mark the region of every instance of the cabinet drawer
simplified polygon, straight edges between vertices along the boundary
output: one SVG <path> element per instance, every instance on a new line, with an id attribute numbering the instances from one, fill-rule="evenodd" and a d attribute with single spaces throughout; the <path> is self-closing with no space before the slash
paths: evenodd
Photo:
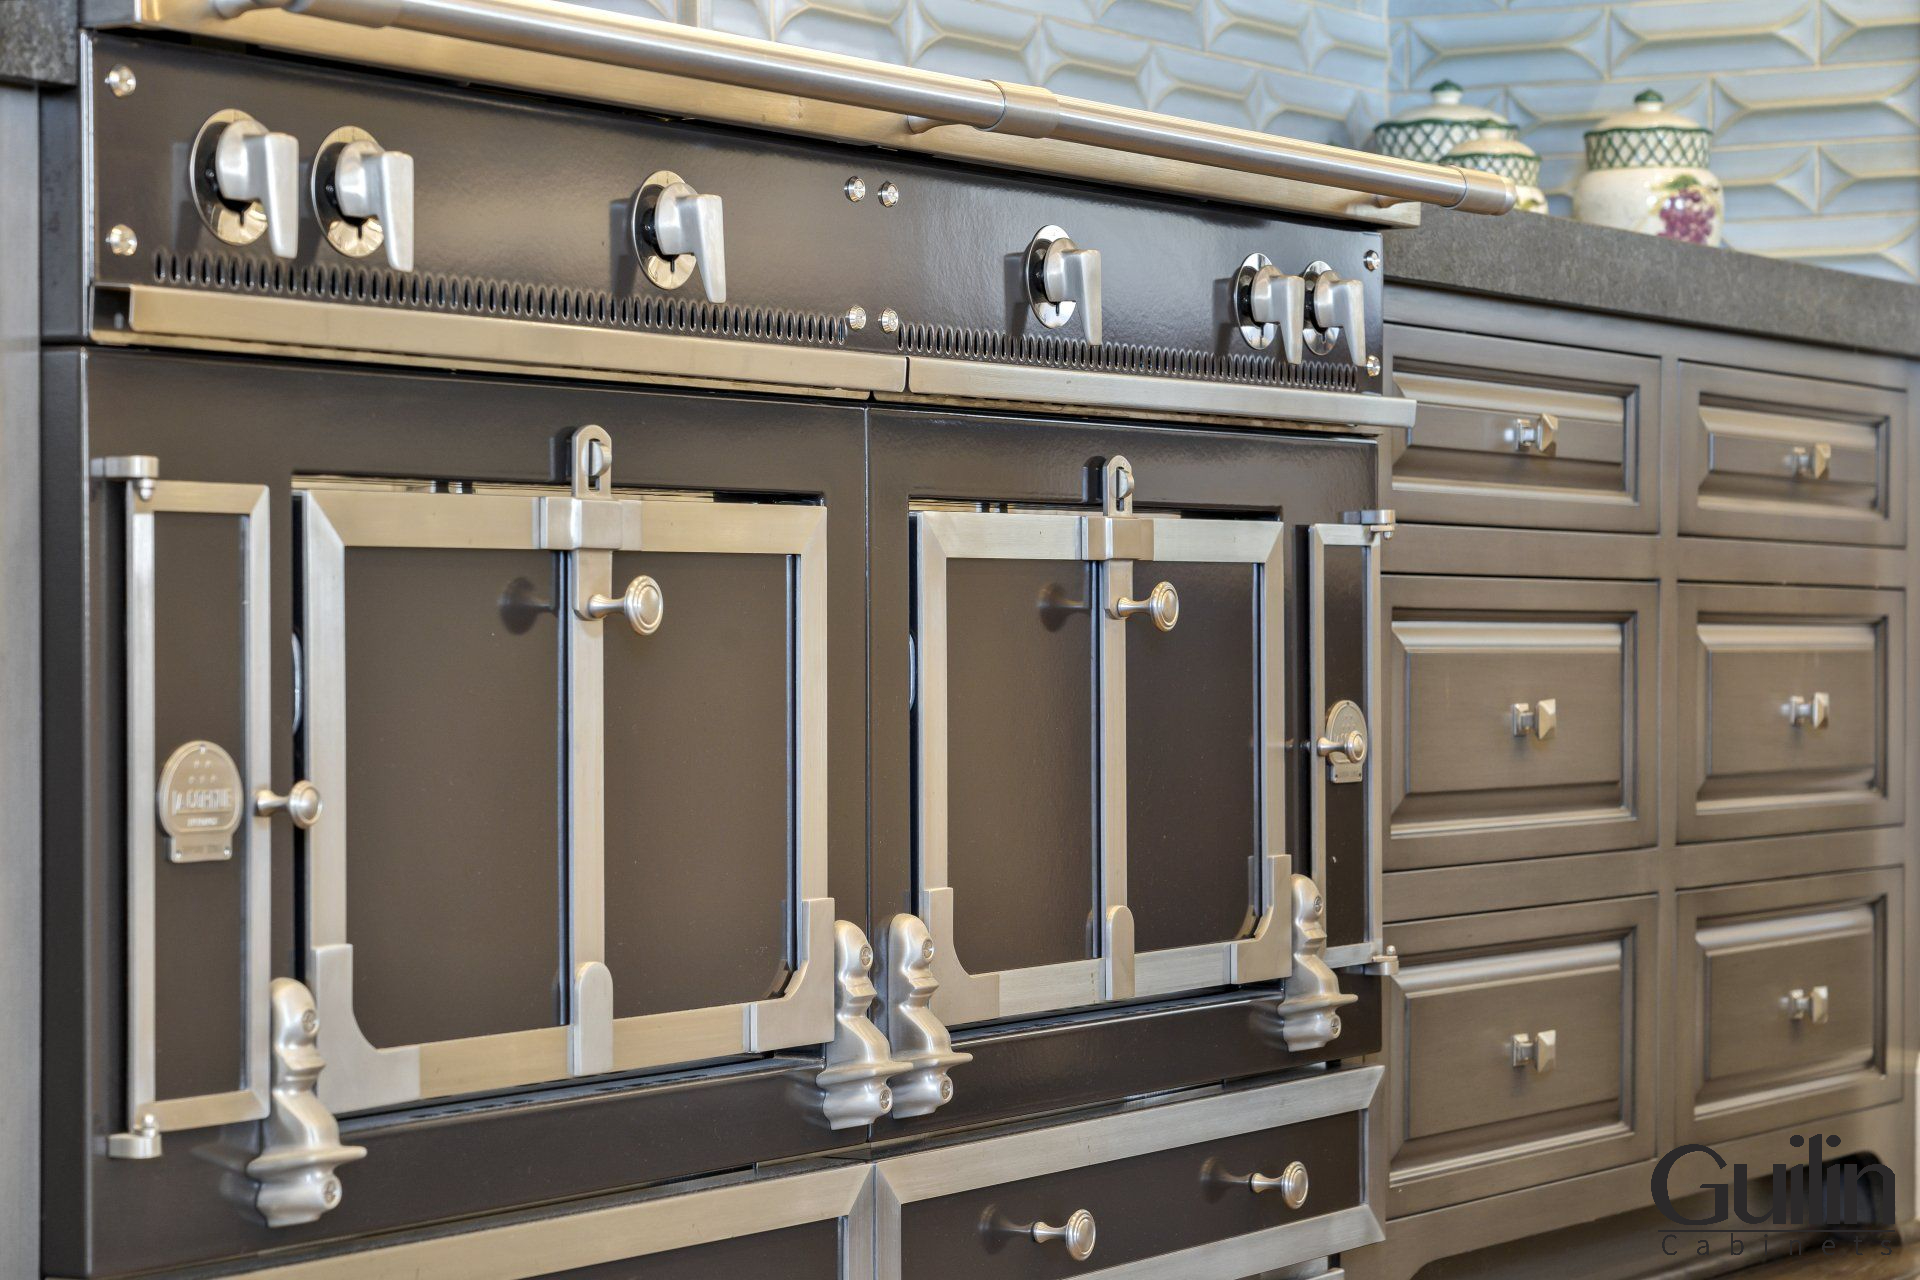
<path id="1" fill-rule="evenodd" d="M 1587 530 L 1652 531 L 1657 525 L 1650 433 L 1642 418 L 1657 411 L 1659 364 L 1654 359 L 1402 326 L 1388 326 L 1392 378 L 1401 393 L 1418 401 L 1414 428 L 1393 467 L 1394 505 L 1404 520 Z"/>
<path id="2" fill-rule="evenodd" d="M 1653 840 L 1651 773 L 1655 727 L 1653 661 L 1642 653 L 1653 635 L 1658 591 L 1652 584 L 1390 576 L 1383 590 L 1389 615 L 1388 701 L 1389 869 L 1407 869 L 1632 847 Z"/>
<path id="3" fill-rule="evenodd" d="M 768 1177 L 752 1177 L 674 1194 L 655 1193 L 609 1206 L 516 1221 L 508 1225 L 430 1237 L 247 1273 L 257 1280 L 733 1280 L 740 1276 L 777 1276 L 799 1280 L 854 1280 L 872 1273 L 872 1187 L 869 1167 L 851 1164 Z"/>
<path id="4" fill-rule="evenodd" d="M 1109 1274 L 1129 1280 L 1235 1280 L 1381 1239 L 1368 1178 L 1365 1128 L 1382 1068 L 1368 1067 L 916 1153 L 880 1162 L 876 1175 L 878 1275 L 884 1280 L 1055 1280 L 1059 1277 Z M 1257 1194 L 1248 1183 L 1254 1173 L 1281 1180 L 1296 1162 L 1305 1169 L 1305 1200 L 1297 1202 L 1284 1185 Z M 1035 1239 L 1035 1232 L 1071 1224 L 1091 1235 L 1092 1251 L 1076 1259 L 1062 1239 Z"/>
<path id="5" fill-rule="evenodd" d="M 1388 932 L 1403 961 L 1386 1036 L 1398 1084 L 1389 1103 L 1391 1157 L 1389 1216 L 1398 1216 L 1631 1162 L 1653 1154 L 1651 1015 L 1655 973 L 1655 900 L 1641 899 L 1536 909 L 1402 925 Z"/>
<path id="6" fill-rule="evenodd" d="M 1904 545 L 1904 453 L 1907 428 L 1904 396 L 1895 391 L 1710 366 L 1683 364 L 1680 376 L 1680 420 L 1684 483 L 1680 521 L 1682 532 L 1721 536 L 1883 545 Z"/>
<path id="7" fill-rule="evenodd" d="M 1681 982 L 1678 1026 L 1694 1030 L 1680 1039 L 1683 1062 L 1680 1140 L 1711 1142 L 1894 1100 L 1901 1095 L 1900 1078 L 1888 1071 L 1889 1046 L 1899 1045 L 1901 873 L 1890 870 L 1680 894 Z"/>
<path id="8" fill-rule="evenodd" d="M 1691 714 L 1686 747 L 1691 788 L 1679 814 L 1679 837 L 1686 841 L 1887 824 L 1901 821 L 1903 798 L 1891 780 L 1901 778 L 1903 708 L 1894 694 L 1903 672 L 1904 595 L 1893 591 L 1683 585 L 1680 590 L 1681 636 L 1692 651 L 1679 665 L 1680 706 Z"/>

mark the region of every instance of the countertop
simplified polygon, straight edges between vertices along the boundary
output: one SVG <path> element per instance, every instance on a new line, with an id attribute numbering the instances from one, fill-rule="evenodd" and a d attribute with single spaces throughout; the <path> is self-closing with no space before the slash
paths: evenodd
<path id="1" fill-rule="evenodd" d="M 1700 246 L 1577 223 L 1565 218 L 1523 213 L 1492 217 L 1428 208 L 1419 227 L 1386 231 L 1383 252 L 1387 284 L 1417 284 L 1716 329 L 1809 341 L 1840 348 L 1920 358 L 1920 285 L 1885 280 L 1833 269 Z"/>

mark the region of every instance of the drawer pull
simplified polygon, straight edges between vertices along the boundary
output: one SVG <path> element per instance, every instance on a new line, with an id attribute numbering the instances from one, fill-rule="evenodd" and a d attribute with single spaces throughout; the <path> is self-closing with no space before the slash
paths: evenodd
<path id="1" fill-rule="evenodd" d="M 1037 1243 L 1063 1242 L 1070 1258 L 1076 1261 L 1085 1261 L 1093 1254 L 1096 1241 L 1096 1224 L 1093 1216 L 1088 1210 L 1080 1209 L 1070 1215 L 1064 1225 L 1053 1225 L 1038 1221 L 1030 1227 L 1031 1238 Z"/>
<path id="2" fill-rule="evenodd" d="M 1526 1033 L 1515 1033 L 1510 1040 L 1510 1058 L 1512 1066 L 1516 1068 L 1531 1066 L 1536 1074 L 1546 1074 L 1554 1068 L 1557 1054 L 1557 1031 L 1550 1029 L 1530 1035 Z"/>
<path id="3" fill-rule="evenodd" d="M 1515 418 L 1513 427 L 1508 434 L 1518 452 L 1551 456 L 1556 453 L 1560 427 L 1556 415 L 1543 412 L 1528 418 Z"/>
<path id="4" fill-rule="evenodd" d="M 588 619 L 599 620 L 616 613 L 624 615 L 632 629 L 639 635 L 651 635 L 659 629 L 664 617 L 664 597 L 658 581 L 645 574 L 633 578 L 620 598 L 614 598 L 595 593 L 587 602 L 585 612 Z"/>
<path id="5" fill-rule="evenodd" d="M 1163 581 L 1154 586 L 1146 599 L 1122 597 L 1114 603 L 1113 612 L 1115 617 L 1124 620 L 1137 614 L 1146 614 L 1159 631 L 1171 632 L 1177 624 L 1180 605 L 1177 591 L 1170 582 Z"/>
<path id="6" fill-rule="evenodd" d="M 1557 726 L 1557 699 L 1542 699 L 1534 703 L 1515 703 L 1511 705 L 1512 732 L 1515 737 L 1525 737 L 1531 734 L 1538 740 L 1544 740 L 1552 736 Z"/>
<path id="7" fill-rule="evenodd" d="M 1830 1016 L 1829 988 L 1823 984 L 1809 989 L 1796 988 L 1790 991 L 1783 1001 L 1789 1020 L 1793 1022 L 1806 1022 L 1812 1025 L 1823 1025 L 1829 1022 Z"/>
<path id="8" fill-rule="evenodd" d="M 313 827 L 319 820 L 323 807 L 321 793 L 311 782 L 303 780 L 294 783 L 287 794 L 279 794 L 265 788 L 255 793 L 255 813 L 266 817 L 284 811 L 295 826 L 303 830 Z"/>
<path id="9" fill-rule="evenodd" d="M 1299 1209 L 1306 1203 L 1309 1192 L 1309 1177 L 1307 1167 L 1301 1161 L 1293 1161 L 1287 1165 L 1282 1174 L 1276 1178 L 1257 1172 L 1250 1175 L 1245 1182 L 1253 1193 L 1260 1194 L 1275 1190 L 1281 1191 L 1283 1201 L 1289 1209 Z"/>
<path id="10" fill-rule="evenodd" d="M 1830 698 L 1826 692 L 1814 692 L 1810 698 L 1793 695 L 1783 710 L 1791 726 L 1805 725 L 1813 730 L 1823 730 L 1828 726 L 1830 713 Z"/>
<path id="11" fill-rule="evenodd" d="M 1833 446 L 1824 443 L 1811 445 L 1797 445 L 1793 447 L 1786 460 L 1789 469 L 1797 479 L 1820 480 L 1828 476 Z"/>

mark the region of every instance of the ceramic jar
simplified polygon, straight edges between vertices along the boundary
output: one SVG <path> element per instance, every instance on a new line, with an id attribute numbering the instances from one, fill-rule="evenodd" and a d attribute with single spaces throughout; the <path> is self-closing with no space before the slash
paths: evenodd
<path id="1" fill-rule="evenodd" d="M 1517 136 L 1517 129 L 1496 112 L 1464 103 L 1462 86 L 1447 79 L 1432 86 L 1430 101 L 1406 110 L 1374 127 L 1371 147 L 1381 155 L 1439 164 L 1458 143 L 1474 137 L 1487 128 L 1505 137 Z"/>
<path id="2" fill-rule="evenodd" d="M 1573 210 L 1576 220 L 1699 244 L 1719 245 L 1724 213 L 1724 193 L 1720 182 L 1708 168 L 1712 131 L 1666 109 L 1661 95 L 1649 89 L 1635 98 L 1635 109 L 1606 118 L 1585 134 L 1587 171 L 1579 180 L 1573 194 Z"/>
<path id="3" fill-rule="evenodd" d="M 1499 126 L 1484 126 L 1474 135 L 1459 142 L 1444 155 L 1444 162 L 1451 165 L 1494 173 L 1509 179 L 1518 188 L 1514 211 L 1547 213 L 1547 201 L 1539 185 L 1541 158 L 1530 146 Z"/>

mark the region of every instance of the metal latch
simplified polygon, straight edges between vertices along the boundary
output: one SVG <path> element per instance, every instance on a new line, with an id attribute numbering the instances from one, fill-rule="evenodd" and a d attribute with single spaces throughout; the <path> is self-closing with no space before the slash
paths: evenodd
<path id="1" fill-rule="evenodd" d="M 1368 728 L 1364 711 L 1352 700 L 1341 700 L 1328 710 L 1325 730 L 1314 745 L 1315 753 L 1328 761 L 1330 781 L 1336 783 L 1353 783 L 1362 779 L 1369 750 Z"/>

